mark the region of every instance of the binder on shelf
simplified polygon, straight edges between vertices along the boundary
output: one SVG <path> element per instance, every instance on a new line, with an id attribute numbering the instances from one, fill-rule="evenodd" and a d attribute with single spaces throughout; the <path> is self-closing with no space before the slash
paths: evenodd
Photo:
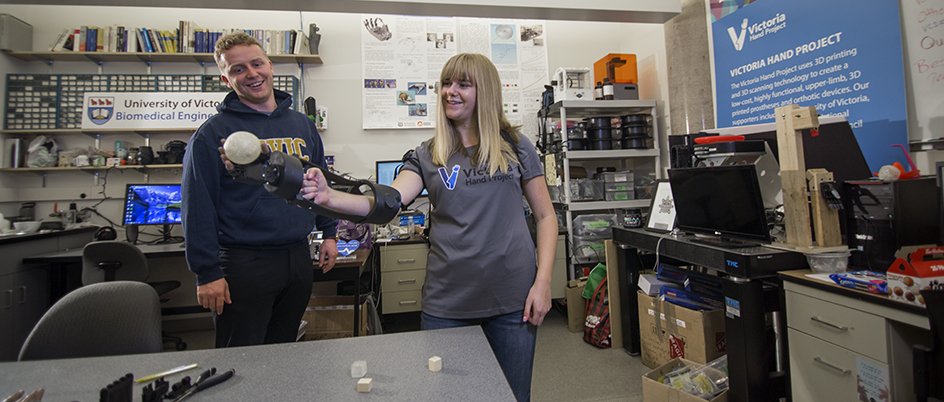
<path id="1" fill-rule="evenodd" d="M 93 51 L 100 52 L 104 52 L 105 46 L 105 28 L 99 28 L 96 30 L 95 45 L 95 50 Z"/>

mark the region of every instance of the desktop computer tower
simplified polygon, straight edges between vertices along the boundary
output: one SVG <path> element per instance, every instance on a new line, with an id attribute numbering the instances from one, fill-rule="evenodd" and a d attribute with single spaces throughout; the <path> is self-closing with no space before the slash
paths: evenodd
<path id="1" fill-rule="evenodd" d="M 896 251 L 902 247 L 908 246 L 937 244 L 940 237 L 940 209 L 938 203 L 938 191 L 934 177 L 923 177 L 914 179 L 889 182 L 873 181 L 847 181 L 843 183 L 845 226 L 847 244 L 853 249 L 850 264 L 850 270 L 870 270 L 884 273 L 894 261 Z"/>

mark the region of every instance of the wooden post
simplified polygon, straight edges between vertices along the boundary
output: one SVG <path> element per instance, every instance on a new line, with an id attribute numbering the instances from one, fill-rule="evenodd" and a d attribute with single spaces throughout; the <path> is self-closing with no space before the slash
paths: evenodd
<path id="1" fill-rule="evenodd" d="M 796 105 L 789 105 L 776 108 L 775 113 L 780 166 L 785 216 L 784 218 L 788 244 L 801 247 L 812 247 L 812 234 L 810 226 L 810 217 L 807 198 L 806 172 L 802 138 L 802 129 L 818 128 L 818 117 L 815 107 L 800 107 Z"/>
<path id="2" fill-rule="evenodd" d="M 820 189 L 820 184 L 824 182 L 834 182 L 833 173 L 823 169 L 809 169 L 807 172 L 807 178 L 809 182 L 809 189 L 811 202 L 812 206 L 813 224 L 817 244 L 821 247 L 825 247 L 838 246 L 842 244 L 839 223 L 839 210 L 831 209 L 826 202 Z"/>

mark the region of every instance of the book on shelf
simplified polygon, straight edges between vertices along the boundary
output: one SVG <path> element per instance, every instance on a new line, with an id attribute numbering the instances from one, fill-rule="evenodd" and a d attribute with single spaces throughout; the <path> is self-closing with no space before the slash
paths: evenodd
<path id="1" fill-rule="evenodd" d="M 81 36 L 81 27 L 77 28 L 75 28 L 73 32 L 73 45 L 72 50 L 78 52 L 76 51 L 80 51 L 81 43 L 83 43 L 83 39 Z"/>
<path id="2" fill-rule="evenodd" d="M 139 39 L 139 45 L 142 52 L 146 52 L 150 53 L 154 51 L 149 39 L 148 40 L 148 35 L 145 28 L 141 28 L 136 30 L 138 41 Z"/>
<path id="3" fill-rule="evenodd" d="M 57 51 L 62 48 L 65 43 L 69 34 L 71 33 L 71 29 L 67 28 L 64 28 L 57 37 L 55 41 L 49 46 L 49 51 Z"/>
<path id="4" fill-rule="evenodd" d="M 304 31 L 298 30 L 296 36 L 297 36 L 295 44 L 294 54 L 303 55 L 310 54 L 309 43 L 309 38 Z"/>
<path id="5" fill-rule="evenodd" d="M 65 51 L 69 52 L 73 51 L 75 44 L 75 37 L 74 30 L 69 30 L 71 31 L 67 36 L 66 40 L 63 45 L 56 49 L 55 51 Z"/>
<path id="6" fill-rule="evenodd" d="M 164 53 L 165 51 L 163 48 L 162 41 L 160 38 L 160 34 L 154 29 L 145 29 L 146 32 L 151 43 L 154 53 Z"/>
<path id="7" fill-rule="evenodd" d="M 106 33 L 104 28 L 99 28 L 96 33 L 95 52 L 105 52 L 105 41 Z"/>
<path id="8" fill-rule="evenodd" d="M 86 31 L 86 40 L 85 51 L 90 52 L 96 52 L 97 48 L 97 37 L 98 31 L 97 27 L 91 26 L 87 26 Z"/>

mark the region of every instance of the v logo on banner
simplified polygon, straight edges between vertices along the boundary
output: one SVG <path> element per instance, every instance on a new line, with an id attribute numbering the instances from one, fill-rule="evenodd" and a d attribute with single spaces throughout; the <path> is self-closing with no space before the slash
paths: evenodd
<path id="1" fill-rule="evenodd" d="M 748 25 L 748 19 L 744 18 L 741 25 L 741 30 L 739 36 L 736 32 L 734 27 L 729 27 L 727 30 L 735 48 L 737 51 L 741 51 L 743 47 Z"/>

